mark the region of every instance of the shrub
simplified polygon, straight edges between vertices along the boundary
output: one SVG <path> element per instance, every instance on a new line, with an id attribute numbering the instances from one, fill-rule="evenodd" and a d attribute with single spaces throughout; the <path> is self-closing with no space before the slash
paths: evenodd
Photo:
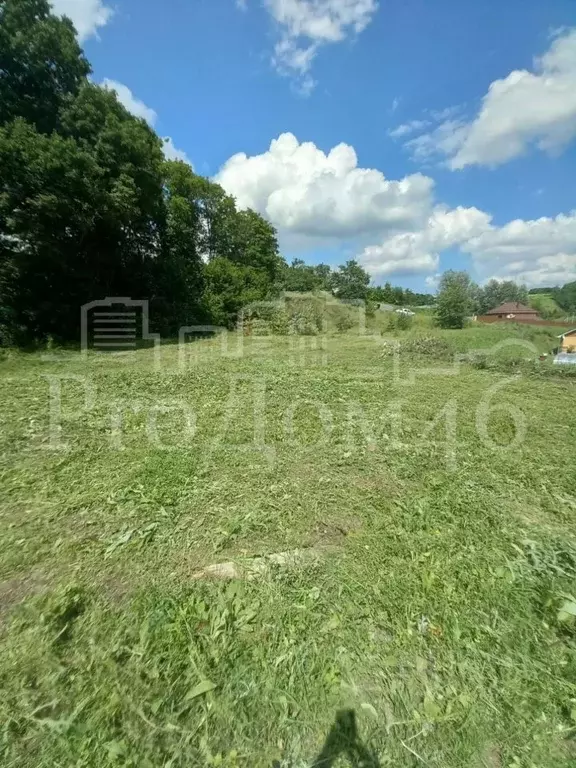
<path id="1" fill-rule="evenodd" d="M 413 319 L 410 315 L 399 313 L 395 315 L 396 319 L 396 328 L 399 330 L 407 330 L 411 328 Z"/>
<path id="2" fill-rule="evenodd" d="M 450 359 L 455 355 L 455 350 L 452 344 L 443 339 L 435 337 L 417 337 L 419 338 L 410 339 L 404 342 L 400 348 L 401 354 L 430 357 L 437 359 Z"/>
<path id="3" fill-rule="evenodd" d="M 337 330 L 340 332 L 345 332 L 349 330 L 354 327 L 355 323 L 351 316 L 346 313 L 342 313 L 337 317 L 335 322 Z"/>

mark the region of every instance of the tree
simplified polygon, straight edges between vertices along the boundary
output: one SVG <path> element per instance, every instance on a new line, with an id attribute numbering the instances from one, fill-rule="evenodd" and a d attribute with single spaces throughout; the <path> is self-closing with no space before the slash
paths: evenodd
<path id="1" fill-rule="evenodd" d="M 348 260 L 346 264 L 339 267 L 337 272 L 333 273 L 332 282 L 333 288 L 339 299 L 366 299 L 370 278 L 367 272 L 354 260 Z"/>
<path id="2" fill-rule="evenodd" d="M 266 273 L 253 267 L 243 266 L 223 257 L 219 257 L 210 261 L 205 267 L 206 292 L 205 299 L 207 311 L 216 325 L 231 327 L 237 322 L 239 313 L 243 308 L 250 304 L 267 298 L 270 286 Z"/>
<path id="3" fill-rule="evenodd" d="M 575 313 L 576 311 L 576 281 L 566 284 L 556 293 L 554 297 L 561 308 L 568 312 Z"/>
<path id="4" fill-rule="evenodd" d="M 73 25 L 69 19 L 61 19 L 52 14 L 47 0 L 0 0 L 0 126 L 20 117 L 35 126 L 40 133 L 49 133 L 57 127 L 60 110 L 71 96 L 76 94 L 91 70 L 77 42 Z"/>
<path id="5" fill-rule="evenodd" d="M 237 212 L 235 221 L 236 237 L 236 246 L 230 258 L 236 263 L 262 270 L 267 274 L 268 279 L 271 284 L 277 280 L 281 271 L 282 261 L 278 253 L 278 244 L 276 232 L 273 226 L 257 213 L 250 209 Z"/>
<path id="6" fill-rule="evenodd" d="M 528 292 L 525 286 L 521 286 L 510 280 L 506 281 L 500 281 L 493 279 L 486 283 L 486 285 L 478 289 L 477 299 L 478 303 L 477 309 L 480 314 L 484 314 L 490 310 L 506 302 L 528 303 Z"/>
<path id="7" fill-rule="evenodd" d="M 164 176 L 164 198 L 166 213 L 166 224 L 160 256 L 155 266 L 157 292 L 153 307 L 155 314 L 161 318 L 159 329 L 163 334 L 174 334 L 181 326 L 200 323 L 205 317 L 205 309 L 203 305 L 204 282 L 204 266 L 198 247 L 199 240 L 200 214 L 194 195 L 196 187 L 196 177 L 189 165 L 181 161 L 166 161 L 163 166 Z"/>
<path id="8" fill-rule="evenodd" d="M 185 162 L 165 162 L 160 139 L 144 120 L 133 116 L 120 103 L 115 93 L 88 81 L 90 68 L 79 47 L 71 22 L 53 15 L 46 0 L 0 0 L 0 342 L 76 338 L 79 334 L 80 306 L 92 300 L 115 295 L 152 300 L 153 319 L 162 333 L 175 332 L 179 326 L 208 320 L 210 310 L 218 321 L 231 323 L 238 310 L 247 303 L 270 297 L 284 268 L 274 227 L 253 210 L 237 211 L 235 200 L 216 183 L 195 174 Z"/>
<path id="9" fill-rule="evenodd" d="M 404 303 L 404 291 L 401 287 L 397 286 L 391 289 L 391 302 L 398 306 L 402 306 Z"/>
<path id="10" fill-rule="evenodd" d="M 287 291 L 302 292 L 312 292 L 318 290 L 329 290 L 331 285 L 332 273 L 330 266 L 325 264 L 313 265 L 307 265 L 302 259 L 294 259 L 290 266 L 284 265 L 280 279 L 282 288 Z"/>
<path id="11" fill-rule="evenodd" d="M 437 299 L 436 316 L 439 325 L 443 328 L 463 328 L 466 318 L 470 313 L 472 306 L 473 285 L 467 273 L 450 270 L 444 273 L 440 280 Z"/>
<path id="12" fill-rule="evenodd" d="M 21 336 L 40 341 L 49 335 L 62 339 L 78 336 L 80 306 L 95 298 L 108 295 L 129 295 L 149 297 L 153 291 L 153 266 L 159 250 L 163 219 L 162 183 L 161 170 L 163 158 L 159 139 L 144 122 L 131 116 L 117 100 L 115 94 L 86 82 L 60 113 L 60 132 L 44 134 L 20 118 L 0 129 L 0 166 L 2 170 L 2 194 L 0 198 L 0 225 L 4 234 L 5 257 L 11 264 L 10 285 L 5 284 L 3 301 L 12 301 L 12 315 Z"/>

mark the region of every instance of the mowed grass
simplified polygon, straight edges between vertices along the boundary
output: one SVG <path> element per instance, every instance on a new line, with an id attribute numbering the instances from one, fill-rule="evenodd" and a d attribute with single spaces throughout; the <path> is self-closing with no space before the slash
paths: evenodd
<path id="1" fill-rule="evenodd" d="M 349 334 L 320 337 L 245 338 L 239 356 L 223 356 L 220 338 L 189 343 L 181 357 L 177 345 L 164 345 L 156 368 L 152 350 L 141 350 L 128 360 L 90 353 L 86 359 L 59 352 L 48 362 L 40 354 L 6 353 L 0 365 L 0 520 L 0 763 L 4 766 L 292 766 L 554 767 L 575 765 L 576 642 L 571 603 L 576 590 L 576 379 L 566 376 L 517 375 L 514 371 L 480 368 L 417 352 L 391 356 L 380 339 Z M 321 561 L 300 569 L 277 567 L 258 580 L 223 582 L 191 578 L 210 563 L 308 547 L 317 548 Z M 355 711 L 359 739 L 347 753 L 315 763 L 339 709 Z M 522 331 L 492 326 L 432 334 L 460 351 L 491 347 Z M 416 330 L 383 340 L 410 342 Z M 510 356 L 513 346 L 500 345 L 495 354 Z M 532 337 L 540 352 L 550 341 Z M 230 338 L 227 353 L 237 352 L 236 338 Z"/>

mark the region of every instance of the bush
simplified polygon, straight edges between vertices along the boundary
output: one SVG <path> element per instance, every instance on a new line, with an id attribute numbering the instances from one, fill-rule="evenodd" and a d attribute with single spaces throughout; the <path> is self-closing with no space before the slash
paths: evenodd
<path id="1" fill-rule="evenodd" d="M 386 325 L 386 331 L 408 330 L 413 326 L 413 316 L 393 312 L 389 314 Z"/>
<path id="2" fill-rule="evenodd" d="M 434 337 L 417 337 L 419 338 L 409 339 L 403 342 L 393 342 L 388 344 L 384 344 L 383 351 L 384 356 L 388 356 L 397 351 L 403 356 L 411 356 L 426 357 L 441 360 L 451 360 L 457 352 L 452 344 L 440 338 Z"/>
<path id="3" fill-rule="evenodd" d="M 405 314 L 399 313 L 395 315 L 396 328 L 399 330 L 406 330 L 411 329 L 413 320 L 412 316 Z"/>
<path id="4" fill-rule="evenodd" d="M 349 330 L 354 327 L 355 323 L 351 316 L 346 313 L 341 313 L 336 319 L 335 323 L 336 327 L 339 332 L 345 332 Z"/>

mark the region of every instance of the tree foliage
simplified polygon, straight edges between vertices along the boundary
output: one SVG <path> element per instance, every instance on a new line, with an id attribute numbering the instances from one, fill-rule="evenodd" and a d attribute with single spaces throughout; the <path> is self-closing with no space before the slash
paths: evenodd
<path id="1" fill-rule="evenodd" d="M 467 317 L 473 310 L 475 287 L 466 272 L 449 270 L 442 275 L 439 286 L 436 309 L 436 318 L 441 328 L 463 328 Z"/>
<path id="2" fill-rule="evenodd" d="M 492 279 L 487 282 L 483 287 L 478 288 L 476 297 L 477 305 L 476 309 L 479 314 L 484 314 L 490 310 L 506 302 L 516 302 L 526 304 L 528 303 L 528 292 L 525 286 L 518 284 L 511 280 L 503 281 Z"/>
<path id="3" fill-rule="evenodd" d="M 273 291 L 283 265 L 274 228 L 254 211 L 238 211 L 234 200 L 217 184 L 195 174 L 186 163 L 164 161 L 161 140 L 146 123 L 127 112 L 114 93 L 93 84 L 86 78 L 91 70 L 77 42 L 71 22 L 53 15 L 46 0 L 0 0 L 0 333 L 3 341 L 42 340 L 49 336 L 60 339 L 73 338 L 79 334 L 80 305 L 103 296 L 128 296 L 151 299 L 158 327 L 167 334 L 182 325 L 207 320 L 212 312 L 226 321 L 244 301 L 262 299 Z"/>
<path id="4" fill-rule="evenodd" d="M 370 282 L 370 275 L 354 260 L 350 260 L 340 267 L 334 272 L 331 281 L 333 290 L 339 298 L 344 300 L 357 299 L 366 299 Z"/>

